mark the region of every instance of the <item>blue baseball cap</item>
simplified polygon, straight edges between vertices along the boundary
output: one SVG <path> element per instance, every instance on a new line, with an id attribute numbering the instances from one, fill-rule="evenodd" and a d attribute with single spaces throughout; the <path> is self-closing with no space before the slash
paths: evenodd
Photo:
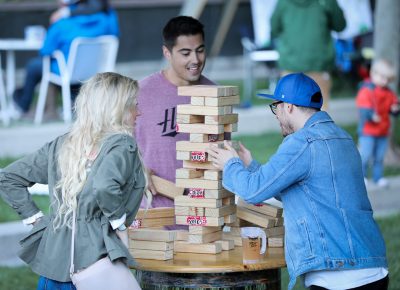
<path id="1" fill-rule="evenodd" d="M 261 97 L 292 104 L 299 106 L 305 107 L 309 107 L 319 109 L 322 107 L 323 101 L 321 90 L 317 83 L 311 78 L 302 73 L 293 73 L 285 76 L 280 79 L 276 87 L 275 91 L 273 95 L 260 93 L 256 95 L 261 96 Z"/>

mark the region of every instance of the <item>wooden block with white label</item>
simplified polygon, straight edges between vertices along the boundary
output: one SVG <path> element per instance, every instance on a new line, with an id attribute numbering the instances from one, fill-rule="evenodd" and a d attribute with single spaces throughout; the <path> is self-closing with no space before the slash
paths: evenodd
<path id="1" fill-rule="evenodd" d="M 213 226 L 211 227 L 222 226 L 224 223 L 224 218 L 222 217 L 214 217 L 194 216 L 176 216 L 176 224 L 194 226 Z"/>
<path id="2" fill-rule="evenodd" d="M 154 186 L 158 193 L 162 195 L 170 198 L 173 199 L 177 196 L 181 196 L 184 192 L 184 188 L 180 188 L 178 187 L 173 183 L 167 180 L 162 178 L 155 175 L 151 175 L 151 179 Z"/>
<path id="3" fill-rule="evenodd" d="M 221 244 L 217 243 L 197 244 L 193 244 L 188 242 L 180 241 L 176 241 L 174 245 L 174 251 L 175 253 L 180 252 L 199 253 L 210 254 L 216 254 L 221 252 L 222 250 Z"/>

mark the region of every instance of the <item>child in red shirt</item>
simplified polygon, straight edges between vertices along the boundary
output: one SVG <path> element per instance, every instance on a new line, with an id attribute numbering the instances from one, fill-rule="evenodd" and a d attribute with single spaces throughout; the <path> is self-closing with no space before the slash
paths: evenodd
<path id="1" fill-rule="evenodd" d="M 390 130 L 390 115 L 397 115 L 400 110 L 398 99 L 392 90 L 388 86 L 390 82 L 394 79 L 395 73 L 393 66 L 385 60 L 376 60 L 372 65 L 370 73 L 371 80 L 363 84 L 356 97 L 356 104 L 359 111 L 359 126 L 358 130 L 359 138 L 359 148 L 362 160 L 363 170 L 366 185 L 368 181 L 368 171 L 369 163 L 372 162 L 372 179 L 378 186 L 383 187 L 388 185 L 387 180 L 383 178 L 383 163 L 385 154 L 387 149 Z"/>

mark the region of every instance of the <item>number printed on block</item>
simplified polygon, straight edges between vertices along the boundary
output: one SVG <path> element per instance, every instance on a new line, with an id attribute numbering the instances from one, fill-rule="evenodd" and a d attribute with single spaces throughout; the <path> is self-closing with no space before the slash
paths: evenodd
<path id="1" fill-rule="evenodd" d="M 189 191 L 188 196 L 191 198 L 205 198 L 205 189 L 203 188 L 189 188 Z"/>
<path id="2" fill-rule="evenodd" d="M 188 216 L 186 220 L 186 223 L 191 226 L 206 226 L 207 224 L 207 219 L 206 217 L 198 216 Z"/>
<path id="3" fill-rule="evenodd" d="M 206 152 L 198 151 L 191 151 L 190 154 L 190 161 L 199 162 L 206 162 L 207 160 Z"/>

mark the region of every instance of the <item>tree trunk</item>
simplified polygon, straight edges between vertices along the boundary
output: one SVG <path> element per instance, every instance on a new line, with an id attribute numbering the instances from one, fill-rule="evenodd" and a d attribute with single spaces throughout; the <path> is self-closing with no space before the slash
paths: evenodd
<path id="1" fill-rule="evenodd" d="M 375 59 L 383 58 L 392 63 L 397 73 L 392 88 L 396 93 L 399 83 L 399 74 L 400 46 L 400 1 L 396 0 L 380 0 L 376 2 L 374 19 L 375 17 L 374 43 Z M 392 166 L 400 166 L 400 151 L 399 144 L 395 144 L 393 133 L 395 132 L 393 125 L 392 128 L 389 140 L 389 148 L 385 158 L 385 164 Z"/>

